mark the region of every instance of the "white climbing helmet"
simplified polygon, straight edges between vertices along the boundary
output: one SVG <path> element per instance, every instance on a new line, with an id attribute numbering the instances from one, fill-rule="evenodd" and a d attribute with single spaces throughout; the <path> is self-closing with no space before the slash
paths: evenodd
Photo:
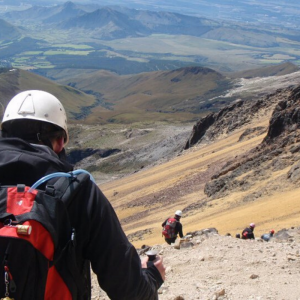
<path id="1" fill-rule="evenodd" d="M 178 217 L 182 217 L 182 211 L 181 210 L 177 210 L 175 213 L 175 215 L 180 216 Z"/>
<path id="2" fill-rule="evenodd" d="M 56 125 L 64 130 L 66 134 L 65 145 L 68 143 L 69 138 L 67 126 L 67 119 L 65 110 L 62 104 L 56 97 L 49 93 L 44 91 L 34 90 L 27 90 L 29 91 L 24 91 L 18 94 L 10 100 L 5 110 L 1 126 L 2 129 L 2 124 L 8 121 L 18 119 L 29 119 L 42 121 L 50 123 Z"/>

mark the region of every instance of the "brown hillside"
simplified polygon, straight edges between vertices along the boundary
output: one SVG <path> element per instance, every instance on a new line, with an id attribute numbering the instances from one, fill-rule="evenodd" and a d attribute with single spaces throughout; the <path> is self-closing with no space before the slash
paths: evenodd
<path id="1" fill-rule="evenodd" d="M 275 76 L 279 76 L 293 73 L 294 72 L 299 71 L 299 67 L 289 62 L 288 62 L 277 65 L 259 68 L 254 69 L 245 71 L 228 73 L 227 75 L 231 78 L 245 78 L 262 77 Z"/>
<path id="2" fill-rule="evenodd" d="M 84 116 L 84 112 L 83 108 L 89 107 L 95 105 L 95 98 L 71 87 L 61 85 L 43 77 L 20 69 L 8 69 L 2 68 L 0 71 L 0 101 L 4 108 L 12 97 L 21 91 L 33 89 L 38 90 L 43 90 L 53 94 L 60 99 L 67 111 L 69 121 L 71 122 L 78 118 Z"/>
<path id="3" fill-rule="evenodd" d="M 195 67 L 191 67 L 168 71 L 163 71 L 121 76 L 105 71 L 99 71 L 70 78 L 66 80 L 60 79 L 63 84 L 68 84 L 83 91 L 97 93 L 105 105 L 99 106 L 93 110 L 93 114 L 86 120 L 92 122 L 103 122 L 109 120 L 119 123 L 128 123 L 147 120 L 152 121 L 158 120 L 183 121 L 194 121 L 200 114 L 200 108 L 203 103 L 209 99 L 217 96 L 231 87 L 231 83 L 228 78 L 215 71 L 207 68 Z M 204 109 L 201 114 L 205 113 Z"/>
<path id="4" fill-rule="evenodd" d="M 130 124 L 136 122 L 145 122 L 166 121 L 170 123 L 183 122 L 193 122 L 211 112 L 216 112 L 236 99 L 254 99 L 271 92 L 278 88 L 294 84 L 298 77 L 297 67 L 289 62 L 279 65 L 247 71 L 237 74 L 229 74 L 223 75 L 209 68 L 195 67 L 187 67 L 170 71 L 161 71 L 121 76 L 107 71 L 77 70 L 67 69 L 53 75 L 60 83 L 74 87 L 95 96 L 99 102 L 85 121 L 88 124 L 103 124 L 107 123 Z"/>
<path id="5" fill-rule="evenodd" d="M 104 184 L 100 186 L 111 201 L 117 212 L 126 233 L 136 246 L 147 244 L 151 245 L 164 242 L 161 236 L 161 223 L 168 216 L 173 214 L 176 209 L 183 209 L 184 215 L 182 221 L 184 225 L 184 233 L 209 227 L 216 227 L 221 234 L 239 232 L 250 222 L 256 222 L 258 235 L 272 228 L 276 230 L 296 224 L 300 207 L 298 199 L 300 191 L 297 183 L 299 179 L 298 173 L 299 147 L 300 141 L 298 137 L 299 133 L 297 108 L 299 104 L 298 89 L 287 88 L 259 100 L 265 104 L 258 107 L 250 101 L 247 105 L 237 106 L 231 113 L 234 118 L 225 115 L 222 123 L 216 123 L 210 129 L 211 136 L 176 158 L 166 163 L 148 169 L 127 177 Z M 272 132 L 272 126 L 269 127 L 270 118 L 279 115 L 286 116 L 285 121 L 273 121 L 277 125 L 285 125 L 277 138 L 268 143 L 267 132 Z M 251 118 L 247 119 L 245 115 L 251 113 Z M 251 111 L 251 107 L 256 110 Z"/>

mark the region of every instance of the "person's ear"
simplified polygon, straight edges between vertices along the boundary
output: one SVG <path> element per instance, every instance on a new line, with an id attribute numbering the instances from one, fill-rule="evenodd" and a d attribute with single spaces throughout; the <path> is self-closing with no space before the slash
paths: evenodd
<path id="1" fill-rule="evenodd" d="M 59 137 L 61 138 L 57 138 L 52 141 L 52 143 L 53 151 L 58 154 L 59 153 L 63 150 L 64 146 L 64 137 Z"/>

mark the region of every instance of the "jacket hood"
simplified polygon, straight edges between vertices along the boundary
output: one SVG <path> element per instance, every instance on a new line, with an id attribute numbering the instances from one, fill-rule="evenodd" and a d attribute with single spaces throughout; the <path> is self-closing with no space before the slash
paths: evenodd
<path id="1" fill-rule="evenodd" d="M 18 138 L 0 138 L 0 183 L 3 185 L 7 185 L 24 184 L 30 186 L 44 176 L 56 172 L 68 172 L 73 170 L 73 167 L 68 162 L 61 158 L 47 146 L 36 145 L 30 144 L 23 140 Z"/>

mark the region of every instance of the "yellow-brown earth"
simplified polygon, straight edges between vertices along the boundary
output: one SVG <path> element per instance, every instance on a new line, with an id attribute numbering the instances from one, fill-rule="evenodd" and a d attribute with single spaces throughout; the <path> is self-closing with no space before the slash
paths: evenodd
<path id="1" fill-rule="evenodd" d="M 239 232 L 251 222 L 257 223 L 256 232 L 258 236 L 262 233 L 267 232 L 272 228 L 277 230 L 299 224 L 300 201 L 299 203 L 300 189 L 285 180 L 290 167 L 276 172 L 265 170 L 270 173 L 267 179 L 255 182 L 249 190 L 230 193 L 228 196 L 213 200 L 208 198 L 204 193 L 203 189 L 205 184 L 217 170 L 221 168 L 226 162 L 250 151 L 260 144 L 265 136 L 266 132 L 238 143 L 240 135 L 248 128 L 262 126 L 267 130 L 272 109 L 256 118 L 249 124 L 209 144 L 199 146 L 186 151 L 179 156 L 166 163 L 149 168 L 129 176 L 103 184 L 100 187 L 111 202 L 115 209 L 125 232 L 130 238 L 135 246 L 160 244 L 164 242 L 161 233 L 161 223 L 169 216 L 173 215 L 176 210 L 194 206 L 195 209 L 188 210 L 182 219 L 184 233 L 210 227 L 215 227 L 222 234 L 230 233 L 234 235 Z M 247 194 L 264 188 L 269 185 L 269 190 L 267 194 L 253 201 L 247 202 L 241 200 Z M 141 233 L 139 239 L 137 232 Z"/>

